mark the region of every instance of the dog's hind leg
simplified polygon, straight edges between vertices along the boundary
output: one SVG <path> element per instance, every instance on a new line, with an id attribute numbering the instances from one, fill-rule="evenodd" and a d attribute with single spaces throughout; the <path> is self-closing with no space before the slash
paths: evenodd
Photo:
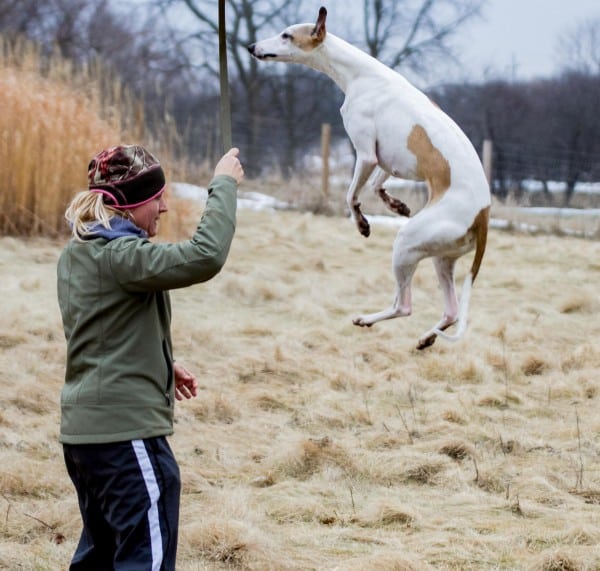
<path id="1" fill-rule="evenodd" d="M 396 295 L 393 304 L 388 308 L 380 312 L 358 316 L 352 320 L 354 324 L 360 326 L 370 326 L 379 321 L 401 317 L 408 316 L 412 313 L 411 281 L 419 261 L 425 256 L 422 252 L 414 250 L 410 251 L 405 249 L 403 238 L 403 229 L 401 229 L 398 234 L 394 244 L 393 261 L 393 269 L 397 285 Z"/>
<path id="2" fill-rule="evenodd" d="M 353 320 L 353 324 L 362 327 L 369 327 L 380 321 L 400 317 L 409 316 L 412 311 L 411 288 L 411 280 L 416 268 L 416 264 L 411 267 L 404 267 L 401 273 L 397 274 L 398 284 L 397 292 L 392 306 L 379 312 L 357 316 Z"/>
<path id="3" fill-rule="evenodd" d="M 366 237 L 370 236 L 370 226 L 366 218 L 362 213 L 360 209 L 360 202 L 358 202 L 358 197 L 363 187 L 364 187 L 377 164 L 376 158 L 369 160 L 362 158 L 359 154 L 356 161 L 353 178 L 350 186 L 347 192 L 346 201 L 360 234 Z"/>
<path id="4" fill-rule="evenodd" d="M 434 331 L 442 331 L 456 323 L 458 315 L 458 303 L 455 286 L 454 276 L 454 272 L 456 261 L 456 257 L 444 257 L 440 256 L 433 258 L 433 262 L 444 297 L 444 312 L 442 317 L 438 323 L 431 329 L 420 337 L 417 345 L 417 349 L 423 349 L 433 345 L 436 339 L 437 335 Z"/>

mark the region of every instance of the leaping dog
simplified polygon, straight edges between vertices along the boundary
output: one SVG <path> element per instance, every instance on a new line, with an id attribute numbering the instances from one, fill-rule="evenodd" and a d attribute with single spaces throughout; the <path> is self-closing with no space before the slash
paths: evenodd
<path id="1" fill-rule="evenodd" d="M 444 297 L 445 307 L 441 320 L 420 337 L 416 348 L 423 349 L 433 344 L 438 335 L 450 340 L 459 340 L 465 332 L 472 284 L 480 268 L 486 245 L 491 200 L 489 186 L 480 160 L 472 144 L 456 123 L 420 91 L 399 74 L 359 49 L 326 31 L 326 9 L 321 6 L 316 24 L 298 24 L 290 26 L 276 36 L 258 42 L 248 47 L 249 52 L 258 59 L 305 64 L 330 76 L 346 95 L 341 111 L 345 129 L 356 151 L 356 162 L 352 181 L 347 192 L 347 204 L 360 233 L 367 238 L 370 233 L 369 223 L 360 210 L 359 194 L 367 182 L 393 212 L 408 217 L 410 212 L 404 203 L 390 196 L 382 186 L 388 176 L 427 181 L 429 195 L 427 204 L 399 230 L 393 249 L 393 270 L 397 283 L 397 292 L 392 306 L 380 312 L 358 316 L 352 322 L 359 326 L 370 326 L 379 321 L 410 315 L 412 311 L 411 280 L 418 264 L 423 258 L 432 257 Z M 454 272 L 456 259 L 474 249 L 475 253 L 471 268 L 463 283 L 459 305 L 455 289 Z M 453 324 L 457 326 L 453 337 L 442 332 Z"/>

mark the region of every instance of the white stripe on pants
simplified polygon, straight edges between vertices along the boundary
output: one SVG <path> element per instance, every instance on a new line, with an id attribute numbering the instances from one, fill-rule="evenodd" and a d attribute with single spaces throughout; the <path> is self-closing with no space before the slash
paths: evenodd
<path id="1" fill-rule="evenodd" d="M 163 558 L 163 553 L 162 538 L 158 510 L 158 501 L 160 497 L 160 491 L 156 479 L 153 467 L 144 444 L 143 440 L 133 440 L 132 445 L 138 461 L 150 500 L 151 504 L 147 514 L 148 520 L 152 554 L 152 571 L 160 571 Z"/>

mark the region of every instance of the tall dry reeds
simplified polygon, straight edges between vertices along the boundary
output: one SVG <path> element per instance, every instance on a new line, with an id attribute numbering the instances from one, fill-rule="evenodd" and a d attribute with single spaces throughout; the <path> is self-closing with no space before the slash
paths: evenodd
<path id="1" fill-rule="evenodd" d="M 57 235 L 65 229 L 63 213 L 73 195 L 86 186 L 86 168 L 91 156 L 106 146 L 131 142 L 150 144 L 145 130 L 143 109 L 113 76 L 99 65 L 77 66 L 61 57 L 44 57 L 35 46 L 24 42 L 11 43 L 0 39 L 0 234 L 21 235 Z"/>

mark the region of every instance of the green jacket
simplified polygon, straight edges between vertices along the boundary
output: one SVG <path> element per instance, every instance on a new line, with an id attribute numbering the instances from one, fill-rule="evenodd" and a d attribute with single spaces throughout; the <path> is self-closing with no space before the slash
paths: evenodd
<path id="1" fill-rule="evenodd" d="M 177 243 L 153 243 L 142 237 L 129 235 L 113 239 L 97 237 L 83 241 L 71 240 L 60 255 L 57 268 L 58 297 L 67 343 L 65 384 L 61 394 L 61 419 L 60 442 L 70 444 L 105 443 L 167 435 L 173 432 L 174 393 L 173 356 L 170 331 L 171 311 L 168 291 L 208 280 L 218 273 L 226 261 L 235 230 L 236 200 L 236 185 L 233 178 L 222 175 L 214 178 L 209 186 L 209 195 L 202 218 L 191 240 Z"/>

